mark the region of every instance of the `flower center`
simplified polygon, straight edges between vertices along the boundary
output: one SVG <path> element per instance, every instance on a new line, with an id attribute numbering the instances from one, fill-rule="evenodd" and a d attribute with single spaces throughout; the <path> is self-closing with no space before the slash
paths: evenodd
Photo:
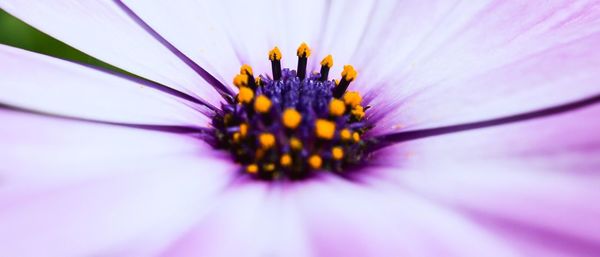
<path id="1" fill-rule="evenodd" d="M 344 66 L 339 82 L 328 79 L 329 70 L 333 65 L 333 59 L 330 54 L 322 60 L 320 72 L 306 73 L 307 60 L 310 55 L 310 50 L 304 42 L 297 50 L 298 62 L 297 70 L 281 69 L 281 53 L 276 46 L 268 55 L 272 65 L 272 77 L 261 75 L 255 78 L 251 67 L 247 65 L 242 66 L 239 74 L 233 80 L 234 85 L 240 89 L 234 102 L 222 105 L 222 112 L 215 114 L 212 121 L 218 147 L 229 151 L 237 162 L 243 165 L 243 173 L 259 179 L 270 180 L 283 178 L 294 179 L 303 179 L 311 176 L 317 171 L 328 171 L 341 174 L 350 166 L 360 163 L 363 158 L 365 145 L 361 137 L 371 126 L 363 120 L 367 107 L 363 107 L 361 94 L 346 90 L 358 73 L 349 65 Z"/>

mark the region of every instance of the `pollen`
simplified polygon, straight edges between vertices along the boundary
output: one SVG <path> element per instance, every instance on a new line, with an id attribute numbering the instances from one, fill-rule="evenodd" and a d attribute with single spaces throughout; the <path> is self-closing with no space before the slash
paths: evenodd
<path id="1" fill-rule="evenodd" d="M 315 132 L 318 138 L 325 139 L 329 140 L 332 139 L 335 133 L 335 123 L 324 119 L 318 119 L 315 123 Z"/>
<path id="2" fill-rule="evenodd" d="M 300 123 L 302 119 L 302 115 L 297 111 L 293 108 L 287 108 L 284 112 L 282 116 L 283 123 L 286 128 L 293 129 L 297 128 Z"/>
<path id="3" fill-rule="evenodd" d="M 342 129 L 340 133 L 340 137 L 343 141 L 347 141 L 351 139 L 352 135 L 351 131 L 348 129 Z"/>
<path id="4" fill-rule="evenodd" d="M 300 57 L 306 58 L 310 56 L 311 52 L 311 51 L 307 44 L 306 43 L 302 43 L 297 50 L 297 56 Z"/>
<path id="5" fill-rule="evenodd" d="M 334 98 L 334 99 L 331 100 L 329 104 L 330 114 L 333 116 L 343 116 L 346 110 L 345 104 L 343 101 Z"/>
<path id="6" fill-rule="evenodd" d="M 269 60 L 273 61 L 276 60 L 281 60 L 282 56 L 282 55 L 278 47 L 274 47 L 269 53 Z"/>
<path id="7" fill-rule="evenodd" d="M 357 74 L 357 73 L 353 67 L 352 65 L 345 65 L 342 72 L 342 78 L 350 82 L 354 80 L 356 78 Z"/>
<path id="8" fill-rule="evenodd" d="M 292 163 L 292 158 L 289 154 L 285 154 L 280 158 L 280 162 L 281 166 L 285 167 L 289 167 Z"/>
<path id="9" fill-rule="evenodd" d="M 349 91 L 344 94 L 343 99 L 345 103 L 353 108 L 361 104 L 362 100 L 361 94 L 355 91 Z"/>
<path id="10" fill-rule="evenodd" d="M 238 99 L 241 103 L 245 103 L 247 104 L 251 102 L 254 97 L 254 93 L 250 88 L 246 87 L 240 87 L 239 93 L 238 95 Z"/>
<path id="11" fill-rule="evenodd" d="M 321 157 L 317 155 L 311 155 L 308 160 L 308 162 L 311 168 L 314 169 L 320 169 L 322 165 L 322 161 L 323 162 Z"/>
<path id="12" fill-rule="evenodd" d="M 298 138 L 292 137 L 289 142 L 290 146 L 292 149 L 297 151 L 302 149 L 303 148 L 303 144 L 302 143 Z"/>
<path id="13" fill-rule="evenodd" d="M 202 135 L 210 138 L 214 146 L 227 151 L 240 166 L 240 175 L 259 180 L 301 180 L 310 178 L 318 172 L 333 172 L 341 175 L 351 166 L 360 164 L 368 153 L 370 138 L 360 139 L 374 125 L 366 113 L 371 109 L 362 105 L 363 100 L 358 91 L 346 91 L 357 76 L 357 72 L 352 65 L 345 65 L 340 77 L 328 78 L 334 63 L 332 55 L 325 55 L 321 62 L 320 70 L 311 70 L 307 62 L 313 51 L 306 43 L 301 43 L 297 50 L 297 66 L 293 69 L 282 67 L 282 54 L 276 46 L 267 54 L 271 65 L 271 74 L 256 74 L 250 65 L 243 64 L 233 79 L 233 84 L 240 90 L 236 96 L 226 97 L 219 109 L 214 111 L 211 122 L 213 134 Z"/>
<path id="14" fill-rule="evenodd" d="M 244 64 L 243 64 L 240 69 L 240 74 L 241 74 L 249 76 L 253 76 L 253 71 L 250 65 Z"/>
<path id="15" fill-rule="evenodd" d="M 333 159 L 336 160 L 341 160 L 344 156 L 344 151 L 342 147 L 333 147 L 331 151 Z"/>
<path id="16" fill-rule="evenodd" d="M 333 59 L 332 55 L 328 55 L 319 63 L 323 66 L 328 67 L 326 68 L 331 68 L 333 65 Z"/>
<path id="17" fill-rule="evenodd" d="M 256 174 L 258 171 L 258 165 L 254 164 L 249 164 L 251 165 L 246 166 L 246 172 L 252 174 Z"/>
<path id="18" fill-rule="evenodd" d="M 267 113 L 270 109 L 272 104 L 271 100 L 267 97 L 263 95 L 259 95 L 256 99 L 254 105 L 255 110 L 260 113 Z"/>
<path id="19" fill-rule="evenodd" d="M 269 133 L 263 133 L 259 136 L 259 140 L 260 144 L 263 149 L 268 149 L 272 148 L 275 144 L 275 138 L 273 134 Z"/>
<path id="20" fill-rule="evenodd" d="M 235 76 L 233 82 L 235 86 L 239 88 L 243 87 L 247 87 L 248 85 L 248 79 L 249 79 L 248 75 L 244 74 L 239 74 Z"/>

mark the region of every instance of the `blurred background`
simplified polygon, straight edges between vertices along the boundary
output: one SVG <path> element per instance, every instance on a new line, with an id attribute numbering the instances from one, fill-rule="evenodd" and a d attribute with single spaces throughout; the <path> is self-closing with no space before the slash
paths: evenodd
<path id="1" fill-rule="evenodd" d="M 0 9 L 0 44 L 4 44 L 13 46 L 65 59 L 73 60 L 107 68 L 112 69 L 111 66 L 104 63 L 69 46 L 37 30 Z"/>

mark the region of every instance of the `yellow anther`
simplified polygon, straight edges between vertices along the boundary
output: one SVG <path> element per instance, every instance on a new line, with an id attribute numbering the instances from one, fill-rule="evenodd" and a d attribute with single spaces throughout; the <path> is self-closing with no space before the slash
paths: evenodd
<path id="1" fill-rule="evenodd" d="M 341 116 L 345 113 L 346 109 L 345 103 L 338 99 L 334 98 L 330 101 L 329 106 L 330 114 L 333 116 Z"/>
<path id="2" fill-rule="evenodd" d="M 270 109 L 272 105 L 272 104 L 271 100 L 267 97 L 263 95 L 259 95 L 256 99 L 254 105 L 255 110 L 260 113 L 267 113 Z"/>
<path id="3" fill-rule="evenodd" d="M 235 143 L 239 142 L 240 138 L 240 134 L 239 132 L 235 132 L 232 137 L 234 143 L 235 141 Z"/>
<path id="4" fill-rule="evenodd" d="M 262 133 L 259 137 L 259 141 L 263 149 L 269 149 L 275 145 L 275 138 L 273 134 L 269 133 Z"/>
<path id="5" fill-rule="evenodd" d="M 256 85 L 261 85 L 262 81 L 260 76 L 259 76 L 255 78 L 255 81 Z"/>
<path id="6" fill-rule="evenodd" d="M 240 69 L 240 74 L 251 76 L 253 75 L 253 71 L 250 65 L 246 64 L 243 64 Z"/>
<path id="7" fill-rule="evenodd" d="M 248 130 L 248 124 L 244 123 L 243 123 L 239 125 L 239 131 L 241 138 L 246 137 Z"/>
<path id="8" fill-rule="evenodd" d="M 354 108 L 351 112 L 353 116 L 354 116 L 359 120 L 361 120 L 365 115 L 364 108 L 360 105 L 358 105 L 354 107 Z"/>
<path id="9" fill-rule="evenodd" d="M 320 156 L 316 155 L 311 155 L 308 160 L 308 162 L 311 168 L 316 169 L 317 169 L 321 168 L 322 164 L 322 158 Z"/>
<path id="10" fill-rule="evenodd" d="M 258 171 L 258 165 L 254 164 L 251 164 L 246 167 L 246 172 L 252 174 L 256 174 Z"/>
<path id="11" fill-rule="evenodd" d="M 269 53 L 269 60 L 273 61 L 276 60 L 281 60 L 282 56 L 282 55 L 278 47 L 274 47 Z"/>
<path id="12" fill-rule="evenodd" d="M 276 166 L 274 165 L 276 164 L 270 163 L 266 164 L 263 167 L 264 170 L 268 172 L 270 172 L 274 171 Z"/>
<path id="13" fill-rule="evenodd" d="M 343 129 L 342 131 L 341 129 L 340 135 L 341 139 L 345 141 L 350 140 L 352 136 L 352 134 L 350 130 L 348 129 Z"/>
<path id="14" fill-rule="evenodd" d="M 350 82 L 354 80 L 356 78 L 357 74 L 352 65 L 345 65 L 341 74 L 342 78 Z"/>
<path id="15" fill-rule="evenodd" d="M 334 79 L 335 86 L 338 86 L 340 81 L 338 79 Z"/>
<path id="16" fill-rule="evenodd" d="M 325 66 L 329 68 L 331 68 L 333 65 L 333 59 L 332 55 L 327 55 L 321 62 L 320 64 L 323 66 Z"/>
<path id="17" fill-rule="evenodd" d="M 242 103 L 250 103 L 254 97 L 254 93 L 250 88 L 246 87 L 240 87 L 238 97 L 238 101 Z"/>
<path id="18" fill-rule="evenodd" d="M 281 156 L 280 161 L 281 166 L 285 167 L 289 167 L 292 163 L 292 159 L 290 155 L 289 154 L 285 154 Z"/>
<path id="19" fill-rule="evenodd" d="M 300 123 L 302 119 L 302 115 L 297 111 L 293 108 L 287 108 L 283 113 L 282 117 L 284 126 L 291 129 L 295 129 Z"/>
<path id="20" fill-rule="evenodd" d="M 345 103 L 345 104 L 349 105 L 354 108 L 355 107 L 358 105 L 360 105 L 362 101 L 362 98 L 359 92 L 355 91 L 349 91 L 344 94 L 343 99 Z"/>
<path id="21" fill-rule="evenodd" d="M 344 156 L 344 151 L 342 147 L 333 147 L 331 152 L 332 154 L 333 159 L 337 160 L 341 160 Z"/>
<path id="22" fill-rule="evenodd" d="M 311 51 L 307 44 L 303 42 L 298 48 L 297 51 L 297 56 L 300 57 L 309 57 L 311 53 Z"/>
<path id="23" fill-rule="evenodd" d="M 324 139 L 332 139 L 335 133 L 335 123 L 332 122 L 324 119 L 317 119 L 316 123 L 315 124 L 315 130 L 317 137 Z"/>
<path id="24" fill-rule="evenodd" d="M 242 87 L 247 87 L 248 85 L 248 75 L 243 74 L 239 74 L 235 76 L 233 82 L 235 86 L 239 88 Z"/>
<path id="25" fill-rule="evenodd" d="M 294 137 L 292 137 L 289 142 L 290 146 L 292 149 L 297 151 L 302 149 L 303 148 L 303 144 L 302 143 L 298 138 Z"/>
<path id="26" fill-rule="evenodd" d="M 359 142 L 360 140 L 360 134 L 358 132 L 354 132 L 352 135 L 352 139 L 356 142 Z"/>

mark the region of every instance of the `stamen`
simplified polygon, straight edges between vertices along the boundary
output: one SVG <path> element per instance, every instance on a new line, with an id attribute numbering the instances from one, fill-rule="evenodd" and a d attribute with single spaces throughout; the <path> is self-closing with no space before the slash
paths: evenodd
<path id="1" fill-rule="evenodd" d="M 300 80 L 302 80 L 305 78 L 306 74 L 307 58 L 310 56 L 311 52 L 309 48 L 306 43 L 302 43 L 297 50 L 298 62 L 297 71 L 297 75 Z"/>
<path id="2" fill-rule="evenodd" d="M 281 78 L 281 63 L 280 61 L 282 57 L 281 53 L 278 47 L 274 47 L 269 53 L 269 58 L 271 61 L 272 67 L 272 71 L 273 79 L 276 80 L 280 80 Z"/>
<path id="3" fill-rule="evenodd" d="M 320 75 L 321 73 L 320 81 L 326 81 L 328 78 L 328 76 L 330 69 L 333 65 L 333 60 L 332 55 L 328 55 L 320 62 L 321 66 Z"/>
<path id="4" fill-rule="evenodd" d="M 240 66 L 240 73 L 234 77 L 233 84 L 240 89 L 235 99 L 222 104 L 222 110 L 216 112 L 213 118 L 215 146 L 227 149 L 242 166 L 243 173 L 257 179 L 272 180 L 284 178 L 295 179 L 305 179 L 318 170 L 330 170 L 340 174 L 347 167 L 360 163 L 363 159 L 367 140 L 361 140 L 361 136 L 373 126 L 365 113 L 371 106 L 363 107 L 361 94 L 354 91 L 347 91 L 349 83 L 355 80 L 357 74 L 353 67 L 348 65 L 344 67 L 341 80 L 329 80 L 328 74 L 333 64 L 333 58 L 329 55 L 323 59 L 320 73 L 306 71 L 307 62 L 312 50 L 303 42 L 297 50 L 298 62 L 298 70 L 281 69 L 281 53 L 276 46 L 268 53 L 272 66 L 272 78 L 265 75 L 254 75 L 252 67 L 246 64 Z"/>
<path id="5" fill-rule="evenodd" d="M 357 74 L 357 73 L 351 65 L 345 65 L 341 75 L 342 75 L 342 78 L 338 85 L 335 88 L 333 92 L 333 96 L 337 98 L 340 98 L 344 93 L 347 89 L 350 83 L 351 82 L 356 78 Z"/>

